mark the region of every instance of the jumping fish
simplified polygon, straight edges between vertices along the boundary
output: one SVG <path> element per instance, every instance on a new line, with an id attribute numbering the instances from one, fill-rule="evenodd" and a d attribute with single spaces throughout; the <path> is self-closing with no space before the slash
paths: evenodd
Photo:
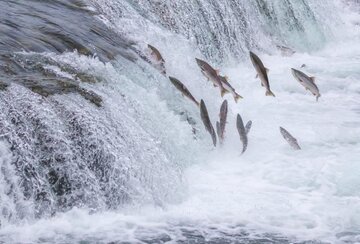
<path id="1" fill-rule="evenodd" d="M 248 134 L 250 130 L 252 125 L 252 121 L 250 119 L 250 122 L 249 120 L 245 126 L 245 130 L 246 134 Z"/>
<path id="2" fill-rule="evenodd" d="M 216 131 L 219 141 L 220 144 L 222 144 L 221 136 L 223 135 L 221 135 L 220 122 L 217 121 L 216 124 Z"/>
<path id="3" fill-rule="evenodd" d="M 292 73 L 296 80 L 298 80 L 302 86 L 304 86 L 306 90 L 309 90 L 315 97 L 316 95 L 316 101 L 318 101 L 318 98 L 321 96 L 318 88 L 316 84 L 315 83 L 315 79 L 316 78 L 307 76 L 306 74 L 300 71 L 293 68 L 291 69 Z"/>
<path id="4" fill-rule="evenodd" d="M 195 58 L 195 59 L 203 74 L 208 80 L 212 81 L 215 87 L 219 87 L 221 93 L 221 97 L 223 97 L 225 93 L 226 93 L 230 92 L 228 91 L 224 88 L 219 76 L 219 71 L 218 71 L 213 68 L 206 62 L 197 58 Z"/>
<path id="5" fill-rule="evenodd" d="M 173 77 L 169 77 L 169 78 L 171 82 L 182 94 L 184 96 L 188 98 L 192 101 L 198 106 L 199 106 L 199 102 L 194 98 L 190 92 L 182 82 L 181 82 L 177 79 Z"/>
<path id="6" fill-rule="evenodd" d="M 293 137 L 288 131 L 281 127 L 280 126 L 280 131 L 283 137 L 289 144 L 293 149 L 297 150 L 301 150 L 301 148 L 298 143 L 296 138 Z"/>
<path id="7" fill-rule="evenodd" d="M 259 77 L 261 81 L 262 87 L 263 85 L 266 89 L 266 91 L 265 95 L 267 96 L 271 96 L 275 97 L 274 93 L 270 90 L 270 86 L 268 77 L 267 72 L 268 71 L 264 66 L 262 62 L 259 57 L 252 52 L 250 50 L 250 58 L 255 69 L 257 73 L 257 77 Z"/>
<path id="8" fill-rule="evenodd" d="M 219 142 L 222 144 L 224 140 L 226 122 L 227 118 L 228 108 L 228 103 L 225 99 L 221 106 L 220 111 L 219 117 L 220 117 L 219 127 L 218 132 Z"/>
<path id="9" fill-rule="evenodd" d="M 240 138 L 241 142 L 242 140 L 243 147 L 242 154 L 246 151 L 248 143 L 248 140 L 246 130 L 244 126 L 243 121 L 240 115 L 238 113 L 237 118 L 237 128 Z"/>
<path id="10" fill-rule="evenodd" d="M 237 103 L 238 99 L 242 98 L 244 97 L 240 96 L 230 84 L 228 81 L 228 78 L 225 76 L 219 76 L 220 79 L 222 83 L 224 88 L 228 91 L 232 93 L 233 96 L 236 103 Z"/>
<path id="11" fill-rule="evenodd" d="M 212 138 L 213 144 L 216 148 L 216 134 L 209 118 L 208 112 L 205 104 L 203 100 L 201 100 L 200 105 L 200 110 L 201 118 L 207 131 L 209 132 Z"/>
<path id="12" fill-rule="evenodd" d="M 148 43 L 148 47 L 151 51 L 151 55 L 155 62 L 155 63 L 152 64 L 164 75 L 166 75 L 165 61 L 160 53 L 158 49 L 157 49 L 153 46 L 149 44 Z"/>
<path id="13" fill-rule="evenodd" d="M 276 47 L 281 51 L 281 55 L 284 56 L 292 56 L 295 52 L 294 50 L 290 48 L 285 46 L 277 45 Z"/>

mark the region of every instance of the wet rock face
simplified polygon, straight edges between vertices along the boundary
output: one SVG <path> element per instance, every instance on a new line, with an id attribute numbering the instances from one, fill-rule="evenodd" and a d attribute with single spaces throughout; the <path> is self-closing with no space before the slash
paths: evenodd
<path id="1" fill-rule="evenodd" d="M 109 190 L 105 181 L 109 180 L 111 171 L 122 169 L 122 165 L 115 165 L 116 158 L 105 148 L 106 142 L 96 143 L 88 138 L 94 136 L 98 141 L 96 131 L 88 129 L 91 122 L 82 112 L 87 109 L 93 118 L 96 112 L 105 113 L 97 108 L 103 106 L 103 97 L 85 86 L 103 81 L 97 75 L 85 73 L 72 66 L 54 60 L 46 55 L 50 53 L 54 55 L 76 51 L 79 55 L 96 56 L 101 62 L 108 62 L 120 55 L 131 61 L 135 59 L 131 44 L 96 18 L 97 13 L 82 0 L 55 0 L 49 1 L 27 0 L 6 0 L 0 3 L 0 141 L 9 144 L 9 161 L 6 167 L 1 161 L 3 168 L 16 171 L 10 175 L 0 171 L 0 179 L 8 177 L 13 190 L 6 194 L 15 207 L 11 207 L 0 197 L 0 211 L 8 213 L 0 215 L 0 221 L 14 221 L 31 216 L 35 217 L 50 216 L 57 211 L 65 211 L 74 206 L 87 206 L 94 209 L 113 208 L 127 201 L 125 173 L 118 173 L 114 178 L 113 189 Z M 80 111 L 74 112 L 71 102 L 63 104 L 54 99 L 52 95 L 74 93 L 84 98 L 85 105 Z M 33 210 L 25 211 L 26 201 L 30 201 Z M 54 70 L 68 74 L 65 77 L 57 74 Z M 104 198 L 99 201 L 96 197 L 104 193 Z M 120 138 L 116 145 L 123 143 Z M 91 103 L 87 106 L 85 99 Z M 46 68 L 50 66 L 54 69 Z"/>
<path id="2" fill-rule="evenodd" d="M 131 43 L 120 36 L 97 19 L 95 10 L 81 0 L 64 0 L 48 1 L 21 0 L 17 1 L 0 1 L 0 90 L 4 90 L 9 85 L 14 82 L 22 85 L 34 92 L 43 96 L 75 92 L 79 94 L 97 106 L 101 106 L 102 100 L 100 96 L 93 92 L 80 87 L 81 82 L 98 82 L 97 78 L 87 74 L 80 73 L 75 69 L 61 65 L 49 59 L 39 58 L 36 53 L 50 52 L 59 54 L 76 50 L 79 54 L 92 56 L 96 55 L 102 62 L 107 62 L 113 59 L 118 55 L 124 56 L 128 59 L 134 60 L 135 56 L 131 53 Z M 70 71 L 74 76 L 74 80 L 60 78 L 55 74 L 43 68 L 47 65 L 57 65 L 61 71 Z M 34 56 L 29 55 L 23 56 L 15 53 L 19 52 L 34 52 Z"/>
<path id="3" fill-rule="evenodd" d="M 91 7 L 86 5 L 84 1 L 67 0 L 45 1 L 23 0 L 17 1 L 0 1 L 0 51 L 4 53 L 13 51 L 41 52 L 49 52 L 62 53 L 66 51 L 72 51 L 76 49 L 80 54 L 88 55 L 92 55 L 96 54 L 102 61 L 108 61 L 112 59 L 117 55 L 127 55 L 127 49 L 131 44 L 122 38 L 116 33 L 108 28 L 100 21 L 94 17 L 97 13 L 92 10 Z"/>

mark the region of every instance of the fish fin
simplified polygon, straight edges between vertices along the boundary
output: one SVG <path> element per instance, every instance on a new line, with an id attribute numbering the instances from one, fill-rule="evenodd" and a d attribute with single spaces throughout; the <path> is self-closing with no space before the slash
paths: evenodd
<path id="1" fill-rule="evenodd" d="M 263 88 L 264 86 L 264 84 L 262 82 L 260 83 Z"/>
<path id="2" fill-rule="evenodd" d="M 255 79 L 259 77 L 258 73 L 257 75 L 256 73 Z"/>
<path id="3" fill-rule="evenodd" d="M 267 96 L 271 96 L 275 97 L 274 93 L 269 90 L 267 91 L 266 91 L 265 95 Z"/>
<path id="4" fill-rule="evenodd" d="M 224 78 L 227 82 L 228 80 L 228 76 L 225 75 Z"/>
<path id="5" fill-rule="evenodd" d="M 268 74 L 270 70 L 267 68 L 265 68 L 267 74 Z"/>
<path id="6" fill-rule="evenodd" d="M 237 103 L 239 99 L 240 99 L 244 98 L 238 94 L 237 93 L 234 97 L 235 102 Z"/>
<path id="7" fill-rule="evenodd" d="M 219 69 L 215 69 L 216 74 L 219 75 L 220 74 L 220 70 Z"/>
<path id="8" fill-rule="evenodd" d="M 314 77 L 310 77 L 311 81 L 314 83 L 315 83 L 315 79 L 317 78 Z"/>
<path id="9" fill-rule="evenodd" d="M 321 95 L 320 94 L 316 96 L 316 101 L 318 101 L 318 100 Z"/>
<path id="10" fill-rule="evenodd" d="M 226 94 L 230 92 L 225 89 L 222 89 L 221 92 L 221 97 L 222 97 Z"/>

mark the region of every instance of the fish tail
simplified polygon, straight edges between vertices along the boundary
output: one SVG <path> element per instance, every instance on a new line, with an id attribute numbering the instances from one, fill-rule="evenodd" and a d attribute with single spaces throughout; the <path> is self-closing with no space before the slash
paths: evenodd
<path id="1" fill-rule="evenodd" d="M 275 97 L 274 93 L 272 91 L 268 90 L 269 91 L 266 91 L 265 95 L 267 96 L 271 96 Z"/>
<path id="2" fill-rule="evenodd" d="M 316 96 L 316 101 L 318 101 L 318 100 L 321 95 L 320 94 Z"/>
<path id="3" fill-rule="evenodd" d="M 246 151 L 247 147 L 247 144 L 244 144 L 243 147 L 241 154 L 242 154 Z"/>
<path id="4" fill-rule="evenodd" d="M 230 92 L 225 89 L 223 87 L 221 90 L 221 97 L 222 97 L 226 94 Z"/>

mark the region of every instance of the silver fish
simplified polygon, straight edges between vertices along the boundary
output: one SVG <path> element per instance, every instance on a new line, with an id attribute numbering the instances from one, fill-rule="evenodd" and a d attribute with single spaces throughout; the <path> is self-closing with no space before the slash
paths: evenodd
<path id="1" fill-rule="evenodd" d="M 220 116 L 219 129 L 218 135 L 220 143 L 222 144 L 224 140 L 225 133 L 225 129 L 227 117 L 228 109 L 228 104 L 227 100 L 224 100 L 221 106 L 220 111 L 219 118 Z"/>
<path id="2" fill-rule="evenodd" d="M 250 122 L 249 120 L 245 126 L 245 130 L 246 134 L 248 134 L 250 130 L 252 125 L 252 121 L 250 119 Z"/>
<path id="3" fill-rule="evenodd" d="M 280 131 L 283 137 L 289 144 L 293 149 L 297 150 L 301 150 L 301 148 L 298 143 L 296 138 L 293 137 L 288 131 L 281 127 L 280 126 Z"/>
<path id="4" fill-rule="evenodd" d="M 208 80 L 212 81 L 215 87 L 219 87 L 221 95 L 222 98 L 226 93 L 230 92 L 224 88 L 219 76 L 219 72 L 212 67 L 206 62 L 197 58 L 195 58 L 195 59 L 203 74 Z"/>
<path id="5" fill-rule="evenodd" d="M 220 145 L 221 143 L 222 145 L 221 135 L 220 122 L 217 121 L 216 124 L 216 130 Z"/>
<path id="6" fill-rule="evenodd" d="M 267 72 L 268 71 L 264 66 L 262 62 L 259 57 L 252 52 L 250 52 L 250 58 L 255 69 L 257 73 L 257 77 L 259 77 L 261 81 L 262 87 L 263 85 L 266 89 L 266 91 L 265 95 L 267 96 L 271 96 L 275 97 L 274 93 L 270 90 L 270 86 L 268 77 Z"/>
<path id="7" fill-rule="evenodd" d="M 193 96 L 183 83 L 181 82 L 177 79 L 173 77 L 169 77 L 169 78 L 171 82 L 182 94 L 184 96 L 188 98 L 192 101 L 198 106 L 199 106 L 199 103 Z"/>
<path id="8" fill-rule="evenodd" d="M 316 101 L 318 101 L 318 99 L 321 95 L 317 86 L 315 83 L 315 79 L 316 78 L 307 76 L 306 74 L 300 71 L 293 68 L 291 70 L 293 75 L 295 78 L 295 79 L 299 81 L 301 85 L 305 87 L 305 89 L 310 91 L 315 97 L 316 95 Z"/>
<path id="9" fill-rule="evenodd" d="M 165 61 L 160 53 L 158 49 L 157 49 L 153 46 L 149 44 L 148 43 L 148 47 L 151 51 L 151 55 L 155 62 L 153 62 L 153 65 L 164 75 L 166 75 Z"/>
<path id="10" fill-rule="evenodd" d="M 292 56 L 295 52 L 294 50 L 290 48 L 285 46 L 277 45 L 276 47 L 281 51 L 281 55 L 284 56 Z"/>
<path id="11" fill-rule="evenodd" d="M 216 134 L 209 118 L 208 112 L 205 104 L 203 100 L 201 100 L 200 105 L 200 110 L 201 118 L 206 129 L 210 134 L 212 138 L 213 144 L 216 148 Z"/>
<path id="12" fill-rule="evenodd" d="M 244 98 L 241 96 L 240 96 L 230 84 L 228 81 L 228 78 L 225 76 L 219 76 L 222 83 L 223 83 L 223 87 L 232 94 L 236 103 L 237 103 L 237 102 L 240 98 Z"/>
<path id="13" fill-rule="evenodd" d="M 238 113 L 237 118 L 237 128 L 240 138 L 241 142 L 242 140 L 243 147 L 242 154 L 246 151 L 248 143 L 248 140 L 246 130 L 244 126 L 243 121 L 240 115 Z"/>

